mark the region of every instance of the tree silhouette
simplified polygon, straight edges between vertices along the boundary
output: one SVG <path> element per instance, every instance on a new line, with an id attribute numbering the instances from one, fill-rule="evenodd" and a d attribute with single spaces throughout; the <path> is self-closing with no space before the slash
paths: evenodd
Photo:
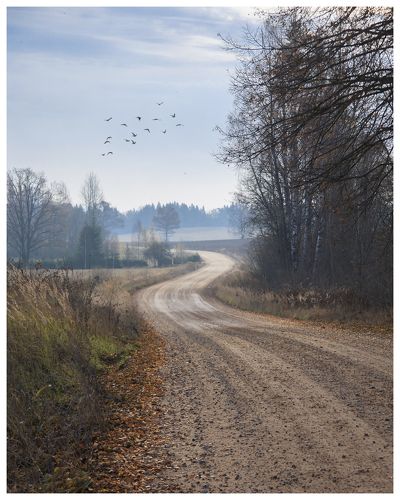
<path id="1" fill-rule="evenodd" d="M 30 169 L 15 169 L 7 175 L 7 224 L 9 245 L 16 251 L 23 266 L 27 266 L 32 253 L 45 245 L 49 238 L 52 219 L 56 206 L 52 203 L 53 197 L 51 190 L 47 186 L 46 179 L 42 174 L 37 174 Z"/>
<path id="2" fill-rule="evenodd" d="M 168 204 L 169 205 L 162 206 L 158 205 L 157 208 L 156 213 L 153 218 L 153 223 L 156 229 L 162 233 L 165 238 L 165 242 L 168 242 L 170 236 L 180 225 L 180 221 L 179 216 L 176 210 L 172 205 Z"/>

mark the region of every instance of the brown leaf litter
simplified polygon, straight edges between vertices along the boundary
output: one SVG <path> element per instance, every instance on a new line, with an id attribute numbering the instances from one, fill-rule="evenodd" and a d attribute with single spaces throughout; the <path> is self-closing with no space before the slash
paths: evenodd
<path id="1" fill-rule="evenodd" d="M 151 484 L 163 469 L 169 465 L 164 454 L 160 453 L 164 446 L 164 440 L 161 431 L 160 407 L 159 401 L 163 394 L 160 368 L 165 361 L 164 342 L 149 325 L 138 341 L 138 348 L 123 368 L 112 367 L 101 377 L 106 394 L 105 403 L 108 416 L 107 430 L 94 438 L 92 454 L 89 463 L 90 476 L 92 480 L 88 492 L 153 492 Z"/>

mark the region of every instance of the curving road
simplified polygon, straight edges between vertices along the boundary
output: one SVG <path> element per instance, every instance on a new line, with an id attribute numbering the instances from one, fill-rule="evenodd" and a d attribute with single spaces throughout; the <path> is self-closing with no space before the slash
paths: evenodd
<path id="1" fill-rule="evenodd" d="M 138 305 L 167 341 L 167 362 L 163 373 L 166 389 L 163 401 L 163 431 L 169 442 L 163 451 L 169 455 L 170 465 L 154 486 L 154 491 L 197 492 L 392 492 L 392 345 L 390 336 L 370 333 L 346 332 L 234 310 L 201 294 L 216 277 L 232 268 L 235 262 L 225 255 L 209 252 L 200 252 L 205 265 L 197 271 L 140 291 Z"/>

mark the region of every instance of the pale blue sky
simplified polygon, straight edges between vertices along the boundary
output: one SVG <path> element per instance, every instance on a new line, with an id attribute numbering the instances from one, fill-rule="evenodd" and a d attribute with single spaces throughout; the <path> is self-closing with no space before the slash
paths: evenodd
<path id="1" fill-rule="evenodd" d="M 218 34 L 239 36 L 245 24 L 258 22 L 250 8 L 141 8 L 137 7 L 113 8 L 28 8 L 10 7 L 8 14 L 8 168 L 29 168 L 44 172 L 50 181 L 64 180 L 74 202 L 79 202 L 81 185 L 90 170 L 99 176 L 106 199 L 123 211 L 151 202 L 176 201 L 204 205 L 210 209 L 229 203 L 237 184 L 235 171 L 217 163 L 211 154 L 217 152 L 219 137 L 213 129 L 215 125 L 224 125 L 227 114 L 232 108 L 232 97 L 229 93 L 229 73 L 235 66 L 234 54 L 224 51 Z M 125 143 L 130 131 L 137 133 L 136 145 Z M 114 156 L 102 157 L 101 152 L 114 151 Z M 103 144 L 108 135 L 113 137 L 111 144 Z M 137 114 L 144 117 L 140 123 L 136 118 Z M 168 116 L 175 112 L 176 120 Z M 175 127 L 180 121 L 185 127 Z M 121 126 L 123 122 L 128 124 L 128 129 Z M 150 127 L 151 135 L 143 130 Z M 104 121 L 112 115 L 111 123 Z M 152 121 L 157 116 L 163 121 Z"/>

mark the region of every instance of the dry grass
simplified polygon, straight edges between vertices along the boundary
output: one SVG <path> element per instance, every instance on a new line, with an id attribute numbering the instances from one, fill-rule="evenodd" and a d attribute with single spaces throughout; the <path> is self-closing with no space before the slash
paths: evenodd
<path id="1" fill-rule="evenodd" d="M 263 290 L 257 280 L 243 270 L 238 270 L 216 281 L 212 289 L 213 295 L 223 302 L 233 307 L 254 312 L 302 320 L 338 323 L 338 324 L 359 325 L 374 327 L 378 326 L 390 330 L 392 326 L 392 310 L 373 309 L 364 307 L 351 292 L 345 289 L 327 290 L 306 289 L 294 290 L 287 289 L 275 292 Z"/>
<path id="2" fill-rule="evenodd" d="M 96 374 L 111 362 L 123 362 L 133 348 L 139 327 L 138 320 L 133 308 L 120 309 L 115 301 L 111 302 L 96 289 L 96 283 L 92 280 L 71 280 L 63 273 L 38 273 L 32 274 L 12 269 L 8 273 L 8 482 L 9 491 L 54 491 L 53 481 L 56 473 L 62 491 L 80 491 L 85 488 L 87 479 L 79 471 L 82 467 L 79 460 L 92 435 L 102 425 L 102 414 L 98 396 L 100 391 Z M 66 482 L 68 477 L 74 477 L 74 483 Z"/>
<path id="3" fill-rule="evenodd" d="M 124 367 L 136 347 L 138 335 L 145 327 L 138 316 L 133 304 L 132 295 L 138 289 L 195 269 L 198 265 L 190 263 L 172 268 L 75 271 L 26 271 L 10 268 L 8 274 L 7 316 L 8 326 L 8 396 L 7 400 L 8 442 L 8 491 L 13 492 L 75 492 L 86 491 L 90 482 L 86 472 L 86 452 L 94 435 L 104 424 L 102 387 L 99 383 L 99 374 L 112 367 Z"/>
<path id="4" fill-rule="evenodd" d="M 151 268 L 132 268 L 110 269 L 75 270 L 70 273 L 71 279 L 93 279 L 100 282 L 112 279 L 120 280 L 131 292 L 162 281 L 176 277 L 182 274 L 196 270 L 202 264 L 189 262 L 187 263 L 171 267 Z"/>

